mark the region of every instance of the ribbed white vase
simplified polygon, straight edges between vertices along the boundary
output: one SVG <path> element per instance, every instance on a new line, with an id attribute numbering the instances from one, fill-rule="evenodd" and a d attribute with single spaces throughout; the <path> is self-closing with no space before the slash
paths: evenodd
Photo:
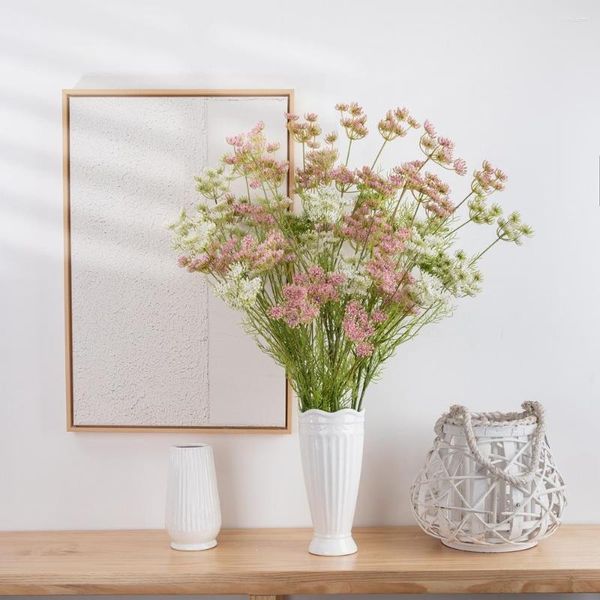
<path id="1" fill-rule="evenodd" d="M 202 444 L 171 446 L 166 509 L 166 526 L 171 538 L 171 547 L 176 550 L 191 551 L 204 550 L 217 546 L 216 538 L 221 526 L 221 515 L 212 447 Z"/>
<path id="2" fill-rule="evenodd" d="M 309 546 L 309 553 L 326 556 L 338 556 L 351 554 L 357 551 L 357 546 L 351 535 L 361 473 L 364 433 L 364 411 L 359 412 L 352 409 L 345 409 L 332 413 L 316 409 L 312 409 L 299 414 L 299 436 L 305 483 L 314 529 L 312 541 Z"/>

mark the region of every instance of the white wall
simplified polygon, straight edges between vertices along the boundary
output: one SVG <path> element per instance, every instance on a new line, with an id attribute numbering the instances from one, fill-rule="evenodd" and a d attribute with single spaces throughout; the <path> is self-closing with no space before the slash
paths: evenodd
<path id="1" fill-rule="evenodd" d="M 60 89 L 79 82 L 108 86 L 295 87 L 299 111 L 316 110 L 332 122 L 335 101 L 357 100 L 364 104 L 373 122 L 388 106 L 408 105 L 420 119 L 428 117 L 456 141 L 461 154 L 472 163 L 488 156 L 511 175 L 503 203 L 521 209 L 538 233 L 524 248 L 502 247 L 487 261 L 485 293 L 462 303 L 456 315 L 402 348 L 368 398 L 366 452 L 357 524 L 411 523 L 406 491 L 431 441 L 434 420 L 450 403 L 462 402 L 476 409 L 513 409 L 524 399 L 540 399 L 548 409 L 550 440 L 569 487 L 568 521 L 600 521 L 597 498 L 600 488 L 599 420 L 600 290 L 598 255 L 600 215 L 598 183 L 600 4 L 590 1 L 316 1 L 288 4 L 281 2 L 99 1 L 83 2 L 14 0 L 0 4 L 0 267 L 1 279 L 0 529 L 162 527 L 167 446 L 203 436 L 162 434 L 77 434 L 65 432 L 63 331 L 61 151 Z M 215 446 L 225 526 L 297 526 L 309 524 L 295 436 L 204 436 Z"/>

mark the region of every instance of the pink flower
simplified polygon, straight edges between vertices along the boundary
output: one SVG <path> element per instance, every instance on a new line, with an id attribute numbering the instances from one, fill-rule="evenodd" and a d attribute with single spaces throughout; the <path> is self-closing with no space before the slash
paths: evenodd
<path id="1" fill-rule="evenodd" d="M 392 197 L 397 190 L 399 186 L 395 184 L 395 182 L 376 173 L 370 167 L 366 166 L 356 172 L 361 185 L 378 193 L 385 197 Z"/>
<path id="2" fill-rule="evenodd" d="M 335 109 L 342 113 L 341 116 L 340 123 L 344 128 L 349 139 L 356 140 L 364 138 L 368 134 L 368 130 L 366 126 L 367 116 L 364 112 L 362 107 L 354 102 L 350 104 L 337 104 Z"/>
<path id="3" fill-rule="evenodd" d="M 389 110 L 383 119 L 379 121 L 378 128 L 380 133 L 386 141 L 391 141 L 397 137 L 404 137 L 407 133 L 409 128 L 415 128 L 419 127 L 419 123 L 412 117 L 407 108 L 397 108 L 394 110 Z"/>
<path id="4" fill-rule="evenodd" d="M 360 303 L 356 301 L 352 301 L 347 305 L 343 323 L 344 332 L 349 339 L 355 343 L 363 341 L 373 335 L 374 329 L 370 321 L 368 313 Z"/>
<path id="5" fill-rule="evenodd" d="M 249 255 L 248 259 L 253 269 L 259 271 L 268 269 L 289 260 L 287 253 L 288 244 L 283 234 L 280 231 L 276 230 L 270 232 L 265 240 L 257 245 Z"/>
<path id="6" fill-rule="evenodd" d="M 446 217 L 453 213 L 455 208 L 449 197 L 450 193 L 450 187 L 435 174 L 429 172 L 421 173 L 420 170 L 422 166 L 422 162 L 416 161 L 413 163 L 405 163 L 400 168 L 396 167 L 395 172 L 400 176 L 404 177 L 406 181 L 406 188 L 412 190 L 415 194 L 418 201 L 422 203 L 427 211 L 436 215 L 442 218 Z"/>
<path id="7" fill-rule="evenodd" d="M 194 257 L 189 258 L 186 265 L 188 271 L 191 272 L 204 271 L 210 262 L 210 257 L 206 254 L 201 254 L 200 256 Z"/>
<path id="8" fill-rule="evenodd" d="M 356 354 L 360 357 L 367 357 L 373 354 L 374 348 L 373 344 L 364 341 L 360 342 L 356 345 Z"/>
<path id="9" fill-rule="evenodd" d="M 454 161 L 453 166 L 455 171 L 458 175 L 463 176 L 467 173 L 467 164 L 465 160 L 461 158 L 459 158 Z"/>
<path id="10" fill-rule="evenodd" d="M 366 269 L 371 278 L 379 289 L 386 295 L 391 296 L 395 294 L 402 280 L 404 273 L 398 270 L 396 264 L 398 262 L 389 256 L 380 255 L 371 259 L 367 264 Z"/>
<path id="11" fill-rule="evenodd" d="M 226 142 L 230 145 L 236 147 L 241 147 L 244 143 L 244 141 L 243 136 L 239 135 L 234 135 L 236 136 L 232 136 L 226 137 Z"/>
<path id="12" fill-rule="evenodd" d="M 420 174 L 420 171 L 425 162 L 418 160 L 413 161 L 404 163 L 400 166 L 394 167 L 390 176 L 390 180 L 393 178 L 399 188 L 406 185 L 407 189 L 418 190 L 423 184 L 423 180 Z"/>
<path id="13" fill-rule="evenodd" d="M 355 184 L 358 180 L 355 171 L 349 169 L 344 165 L 339 165 L 331 171 L 331 176 L 334 181 L 343 187 L 349 186 Z"/>
<path id="14" fill-rule="evenodd" d="M 502 191 L 505 187 L 505 183 L 507 179 L 506 175 L 502 170 L 495 168 L 492 164 L 487 161 L 483 161 L 481 170 L 475 171 L 472 186 L 473 191 L 479 194 L 490 194 L 496 191 Z"/>
<path id="15" fill-rule="evenodd" d="M 383 296 L 386 302 L 392 302 L 402 304 L 409 309 L 413 304 L 410 298 L 410 287 L 414 282 L 413 276 L 408 272 L 399 268 L 399 261 L 392 255 L 385 254 L 378 246 L 372 259 L 367 263 L 366 270 L 370 276 L 377 288 Z M 375 322 L 379 319 L 385 320 L 385 314 L 374 317 Z"/>
<path id="16" fill-rule="evenodd" d="M 305 189 L 309 189 L 314 188 L 320 185 L 327 185 L 333 180 L 333 173 L 332 168 L 337 158 L 337 149 L 330 147 L 320 149 L 314 148 L 305 154 L 304 168 L 297 170 L 296 176 L 299 186 Z M 312 148 L 313 144 L 307 142 L 307 147 Z"/>
<path id="17" fill-rule="evenodd" d="M 350 214 L 344 216 L 340 231 L 343 236 L 358 243 L 368 243 L 372 245 L 376 244 L 383 236 L 391 231 L 391 227 L 387 221 L 384 214 L 381 209 L 373 206 L 368 202 L 364 202 Z"/>
<path id="18" fill-rule="evenodd" d="M 434 126 L 429 120 L 425 120 L 424 125 L 424 129 L 429 136 L 434 137 L 435 137 L 436 133 L 435 127 Z"/>
<path id="19" fill-rule="evenodd" d="M 233 237 L 222 243 L 211 248 L 206 260 L 214 271 L 221 274 L 226 273 L 232 264 L 240 262 L 245 263 L 251 271 L 259 272 L 273 267 L 284 262 L 289 262 L 290 256 L 287 251 L 288 244 L 281 231 L 271 231 L 264 241 L 258 242 L 254 236 L 248 234 L 240 238 Z M 257 209 L 262 208 L 247 204 L 240 204 L 235 208 L 250 207 Z"/>
<path id="20" fill-rule="evenodd" d="M 272 307 L 269 312 L 270 316 L 276 319 L 283 319 L 285 315 L 285 311 L 281 305 L 277 305 L 277 306 Z"/>
<path id="21" fill-rule="evenodd" d="M 252 182 L 252 187 L 259 187 L 255 182 L 268 183 L 272 186 L 277 187 L 282 184 L 289 167 L 288 161 L 279 161 L 272 155 L 280 146 L 276 143 L 267 141 L 264 134 L 264 122 L 258 122 L 249 132 L 226 138 L 227 143 L 233 146 L 233 153 L 227 154 L 223 157 L 223 162 L 228 165 L 235 166 L 238 173 L 248 178 Z"/>
<path id="22" fill-rule="evenodd" d="M 260 121 L 250 130 L 249 134 L 252 136 L 258 135 L 259 134 L 264 130 L 265 126 L 264 121 Z"/>
<path id="23" fill-rule="evenodd" d="M 309 323 L 318 315 L 321 305 L 327 302 L 338 300 L 341 286 L 345 283 L 346 277 L 340 273 L 326 273 L 319 265 L 312 265 L 303 273 L 297 273 L 294 277 L 292 283 L 287 285 L 283 288 L 284 302 L 271 310 L 270 315 L 274 318 L 283 320 L 291 327 Z"/>
<path id="24" fill-rule="evenodd" d="M 440 196 L 436 196 L 428 200 L 424 203 L 425 208 L 429 214 L 431 213 L 442 219 L 449 217 L 454 211 L 455 207 L 449 199 L 445 197 Z"/>
<path id="25" fill-rule="evenodd" d="M 258 224 L 275 225 L 275 218 L 268 212 L 266 208 L 260 205 L 251 204 L 250 202 L 235 202 L 232 206 L 234 215 L 247 216 L 249 221 L 254 224 Z"/>
<path id="26" fill-rule="evenodd" d="M 401 228 L 396 231 L 384 235 L 378 245 L 379 251 L 389 254 L 396 254 L 400 252 L 404 249 L 404 242 L 409 238 L 410 234 L 409 229 Z"/>
<path id="27" fill-rule="evenodd" d="M 270 316 L 276 319 L 282 320 L 290 327 L 294 328 L 301 325 L 310 323 L 319 313 L 319 306 L 309 298 L 308 290 L 304 286 L 293 284 L 288 284 L 283 289 L 284 303 L 270 309 Z"/>
<path id="28" fill-rule="evenodd" d="M 349 340 L 355 344 L 355 349 L 357 356 L 362 357 L 370 356 L 374 351 L 374 346 L 370 339 L 374 335 L 375 331 L 374 323 L 382 322 L 385 318 L 382 312 L 378 310 L 370 317 L 365 308 L 357 301 L 352 301 L 347 305 L 344 317 L 343 324 L 344 333 Z"/>
<path id="29" fill-rule="evenodd" d="M 372 314 L 371 316 L 372 320 L 376 323 L 380 323 L 384 322 L 387 318 L 387 315 L 382 310 L 376 309 Z"/>
<path id="30" fill-rule="evenodd" d="M 255 179 L 254 179 L 249 182 L 249 187 L 253 189 L 256 189 L 260 187 L 261 186 L 261 182 L 259 180 Z"/>
<path id="31" fill-rule="evenodd" d="M 320 305 L 328 301 L 336 301 L 339 297 L 339 288 L 346 282 L 346 277 L 340 273 L 325 273 L 323 269 L 317 265 L 310 266 L 306 273 L 299 273 L 294 276 L 294 283 L 303 285 L 307 288 L 310 298 Z"/>

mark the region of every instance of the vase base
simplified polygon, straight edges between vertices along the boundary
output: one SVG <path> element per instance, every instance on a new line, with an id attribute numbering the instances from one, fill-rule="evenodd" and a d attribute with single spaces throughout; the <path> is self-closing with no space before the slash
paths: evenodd
<path id="1" fill-rule="evenodd" d="M 502 544 L 497 544 L 481 545 L 457 542 L 448 542 L 441 539 L 441 543 L 447 547 L 463 551 L 486 553 L 514 552 L 529 549 L 537 545 L 537 541 L 515 544 L 508 543 Z"/>
<path id="2" fill-rule="evenodd" d="M 198 551 L 207 550 L 213 548 L 217 545 L 216 539 L 208 542 L 198 543 L 183 544 L 172 542 L 170 545 L 172 549 L 179 551 Z"/>
<path id="3" fill-rule="evenodd" d="M 309 553 L 321 556 L 342 556 L 356 553 L 358 549 L 356 544 L 351 536 L 340 538 L 331 538 L 314 536 L 309 545 Z"/>

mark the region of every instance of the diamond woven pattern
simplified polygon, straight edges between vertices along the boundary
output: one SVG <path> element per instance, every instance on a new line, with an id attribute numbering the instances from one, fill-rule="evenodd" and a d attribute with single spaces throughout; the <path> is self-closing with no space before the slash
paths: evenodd
<path id="1" fill-rule="evenodd" d="M 524 413 L 494 413 L 470 414 L 462 407 L 453 407 L 450 412 L 442 417 L 436 426 L 437 437 L 422 469 L 411 488 L 412 507 L 417 520 L 424 531 L 447 544 L 478 551 L 508 551 L 528 547 L 553 533 L 558 526 L 566 503 L 564 482 L 556 467 L 545 435 L 542 408 L 536 403 L 526 403 Z"/>

